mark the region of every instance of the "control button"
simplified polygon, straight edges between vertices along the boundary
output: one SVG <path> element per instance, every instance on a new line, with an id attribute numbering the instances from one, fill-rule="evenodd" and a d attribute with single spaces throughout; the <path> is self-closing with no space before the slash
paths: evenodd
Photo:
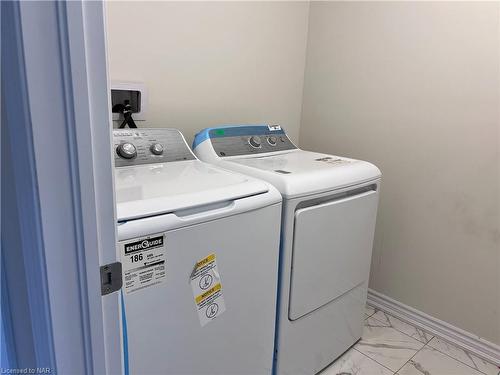
<path id="1" fill-rule="evenodd" d="M 117 148 L 117 152 L 120 157 L 127 159 L 131 159 L 137 156 L 137 151 L 135 146 L 131 143 L 121 143 Z"/>
<path id="2" fill-rule="evenodd" d="M 150 145 L 150 151 L 155 155 L 159 155 L 163 154 L 164 149 L 162 144 L 158 143 L 157 143 Z"/>
<path id="3" fill-rule="evenodd" d="M 256 136 L 252 136 L 249 140 L 249 143 L 252 147 L 257 148 L 261 147 L 261 141 L 260 137 Z"/>
<path id="4" fill-rule="evenodd" d="M 269 144 L 269 145 L 274 146 L 276 145 L 277 139 L 275 136 L 271 136 L 267 138 L 267 140 Z"/>
<path id="5" fill-rule="evenodd" d="M 284 137 L 281 137 L 279 138 L 281 142 L 285 142 L 285 141 Z"/>

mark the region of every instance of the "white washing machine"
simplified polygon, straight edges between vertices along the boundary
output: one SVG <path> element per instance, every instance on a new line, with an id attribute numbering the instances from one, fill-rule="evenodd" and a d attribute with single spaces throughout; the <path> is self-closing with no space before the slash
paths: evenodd
<path id="1" fill-rule="evenodd" d="M 378 168 L 367 162 L 301 150 L 296 147 L 279 126 L 254 125 L 250 126 L 228 126 L 206 129 L 197 134 L 193 146 L 194 152 L 201 160 L 268 181 L 278 188 L 283 197 L 282 230 L 280 263 L 279 301 L 275 349 L 275 372 L 279 374 L 315 374 L 327 366 L 357 341 L 361 337 L 377 208 L 381 174 Z"/>
<path id="2" fill-rule="evenodd" d="M 273 358 L 281 205 L 281 197 L 278 191 L 268 183 L 204 163 L 196 159 L 179 131 L 174 129 L 114 129 L 115 179 L 118 225 L 118 250 L 121 256 L 123 284 L 121 289 L 122 313 L 123 355 L 126 374 L 271 374 Z"/>

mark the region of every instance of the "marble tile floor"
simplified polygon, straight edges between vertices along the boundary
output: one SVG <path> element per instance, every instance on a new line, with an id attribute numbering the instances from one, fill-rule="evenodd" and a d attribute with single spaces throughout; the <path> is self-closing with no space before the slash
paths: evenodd
<path id="1" fill-rule="evenodd" d="M 367 305 L 365 312 L 365 324 L 362 339 L 353 347 L 331 365 L 321 372 L 321 375 L 500 375 L 500 368 L 458 347 L 394 317 Z"/>

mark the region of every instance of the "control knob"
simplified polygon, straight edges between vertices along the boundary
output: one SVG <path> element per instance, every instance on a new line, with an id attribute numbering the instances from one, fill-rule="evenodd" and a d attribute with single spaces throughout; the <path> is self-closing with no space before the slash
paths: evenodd
<path id="1" fill-rule="evenodd" d="M 275 146 L 277 141 L 277 138 L 275 136 L 271 136 L 267 138 L 268 143 L 272 146 Z"/>
<path id="2" fill-rule="evenodd" d="M 261 145 L 261 141 L 260 137 L 256 136 L 252 136 L 249 140 L 249 144 L 253 147 L 255 148 L 259 148 Z"/>
<path id="3" fill-rule="evenodd" d="M 162 144 L 158 143 L 155 143 L 151 145 L 150 148 L 151 153 L 155 155 L 162 155 L 164 150 L 164 148 Z"/>
<path id="4" fill-rule="evenodd" d="M 117 152 L 120 157 L 127 159 L 131 159 L 136 157 L 137 155 L 137 151 L 135 146 L 131 143 L 126 142 L 121 144 L 117 147 Z"/>

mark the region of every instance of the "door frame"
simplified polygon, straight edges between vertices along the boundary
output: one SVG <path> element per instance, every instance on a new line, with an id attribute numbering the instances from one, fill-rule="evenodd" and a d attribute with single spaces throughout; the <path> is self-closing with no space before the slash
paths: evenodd
<path id="1" fill-rule="evenodd" d="M 16 243 L 2 236 L 2 256 L 20 260 L 24 266 L 25 287 L 20 294 L 26 297 L 26 308 L 18 314 L 25 314 L 31 323 L 30 339 L 34 350 L 23 358 L 23 346 L 16 347 L 16 365 L 20 367 L 48 367 L 57 373 L 116 374 L 123 373 L 120 331 L 119 292 L 101 297 L 100 265 L 117 261 L 116 244 L 116 216 L 114 199 L 110 101 L 107 59 L 105 10 L 103 2 L 2 2 L 2 14 L 8 13 L 11 20 L 5 27 L 11 39 L 8 54 L 2 53 L 2 123 L 2 136 L 10 147 L 11 183 L 17 188 L 5 199 L 11 202 L 10 210 L 18 215 L 18 220 L 2 224 L 2 229 L 18 229 L 23 241 Z M 11 321 L 9 328 L 15 341 L 20 324 Z M 9 272 L 5 272 L 7 288 L 14 288 L 15 281 Z M 21 290 L 11 290 L 11 300 Z"/>

